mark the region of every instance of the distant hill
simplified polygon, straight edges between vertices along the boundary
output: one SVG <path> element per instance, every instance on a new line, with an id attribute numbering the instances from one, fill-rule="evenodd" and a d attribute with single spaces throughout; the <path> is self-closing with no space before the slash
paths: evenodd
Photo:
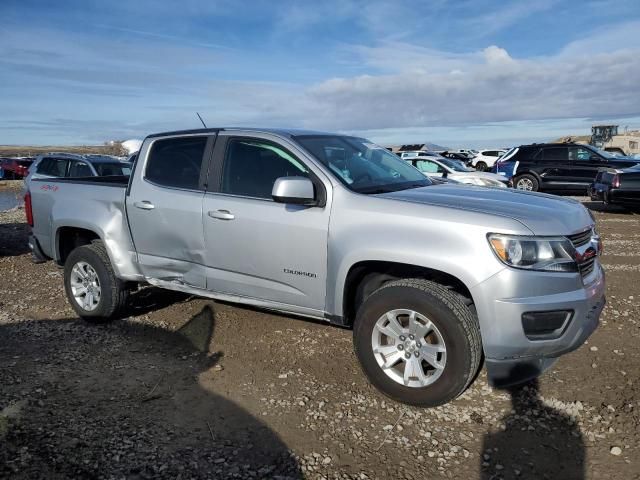
<path id="1" fill-rule="evenodd" d="M 572 142 L 579 143 L 589 143 L 591 139 L 591 135 L 568 135 L 551 141 L 550 143 L 561 143 L 565 142 L 568 138 L 570 138 Z"/>
<path id="2" fill-rule="evenodd" d="M 7 146 L 0 145 L 0 157 L 32 157 L 41 154 L 52 152 L 61 152 L 81 154 L 125 155 L 127 154 L 126 150 L 123 151 L 122 145 L 118 142 L 114 142 L 113 144 L 103 145 L 67 146 Z"/>

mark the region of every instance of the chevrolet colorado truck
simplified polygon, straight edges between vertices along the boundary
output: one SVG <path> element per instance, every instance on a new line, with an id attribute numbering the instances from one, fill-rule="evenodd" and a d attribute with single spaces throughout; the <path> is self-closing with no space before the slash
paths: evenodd
<path id="1" fill-rule="evenodd" d="M 591 213 L 576 201 L 537 193 L 432 182 L 407 162 L 365 139 L 352 136 L 294 130 L 204 129 L 150 135 L 145 139 L 130 177 L 33 179 L 25 198 L 27 218 L 33 230 L 29 241 L 36 260 L 52 259 L 63 267 L 66 297 L 80 317 L 98 322 L 117 317 L 132 290 L 144 284 L 316 319 L 353 329 L 354 350 L 369 381 L 392 399 L 416 405 L 437 406 L 456 398 L 472 383 L 484 361 L 491 383 L 503 386 L 533 378 L 552 365 L 559 356 L 579 347 L 596 328 L 605 302 L 605 277 L 598 258 L 601 245 Z"/>

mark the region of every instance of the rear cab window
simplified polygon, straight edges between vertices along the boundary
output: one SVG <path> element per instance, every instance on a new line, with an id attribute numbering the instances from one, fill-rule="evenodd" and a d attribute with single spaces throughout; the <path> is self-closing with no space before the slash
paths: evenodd
<path id="1" fill-rule="evenodd" d="M 204 188 L 201 176 L 203 162 L 208 136 L 190 136 L 161 139 L 155 140 L 151 146 L 146 163 L 144 175 L 145 180 L 157 185 L 166 187 L 193 190 L 203 190 Z"/>

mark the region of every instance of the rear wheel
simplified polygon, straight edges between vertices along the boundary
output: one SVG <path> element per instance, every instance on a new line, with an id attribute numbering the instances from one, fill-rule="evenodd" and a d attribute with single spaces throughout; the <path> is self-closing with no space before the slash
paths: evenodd
<path id="1" fill-rule="evenodd" d="M 73 250 L 66 259 L 64 270 L 64 279 L 65 291 L 69 302 L 78 315 L 88 321 L 101 322 L 111 319 L 125 306 L 128 295 L 128 291 L 123 282 L 118 279 L 115 274 L 103 243 L 98 241 L 88 245 L 84 245 Z"/>
<path id="2" fill-rule="evenodd" d="M 529 191 L 538 191 L 539 187 L 539 183 L 535 176 L 528 174 L 524 174 L 517 177 L 514 183 L 516 189 L 520 190 Z"/>
<path id="3" fill-rule="evenodd" d="M 479 171 L 483 172 L 487 170 L 487 165 L 484 161 L 480 161 L 476 163 L 476 170 Z"/>
<path id="4" fill-rule="evenodd" d="M 372 384 L 394 400 L 418 406 L 432 407 L 446 403 L 463 393 L 478 372 L 481 356 L 481 343 L 479 329 L 476 318 L 460 296 L 443 286 L 423 279 L 407 279 L 389 282 L 369 296 L 359 308 L 354 329 L 354 348 L 362 367 Z"/>

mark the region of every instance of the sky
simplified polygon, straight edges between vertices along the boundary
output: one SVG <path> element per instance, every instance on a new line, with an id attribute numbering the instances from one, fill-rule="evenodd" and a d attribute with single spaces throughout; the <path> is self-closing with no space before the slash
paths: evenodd
<path id="1" fill-rule="evenodd" d="M 91 144 L 142 137 L 153 132 L 200 127 L 197 110 L 209 126 L 293 127 L 358 134 L 385 145 L 428 141 L 451 147 L 503 147 L 527 142 L 548 140 L 571 134 L 588 134 L 592 123 L 612 123 L 640 129 L 640 2 L 636 0 L 431 0 L 324 0 L 320 1 L 144 0 L 60 0 L 56 1 L 0 0 L 0 144 L 56 145 Z"/>

